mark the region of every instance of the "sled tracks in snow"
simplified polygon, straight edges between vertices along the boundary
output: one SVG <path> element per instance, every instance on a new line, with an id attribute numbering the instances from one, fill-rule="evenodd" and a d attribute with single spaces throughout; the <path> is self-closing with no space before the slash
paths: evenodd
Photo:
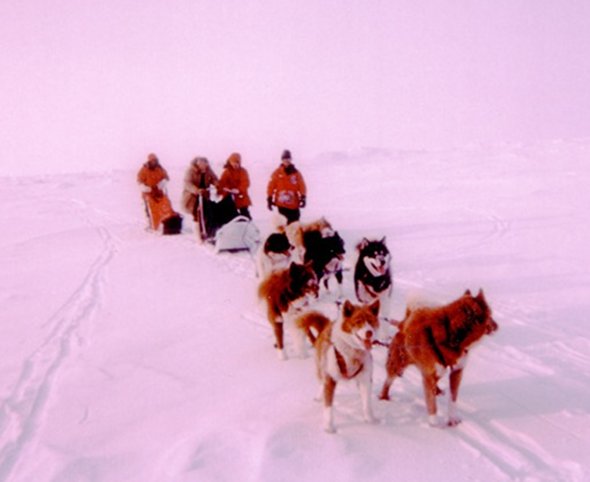
<path id="1" fill-rule="evenodd" d="M 60 369 L 66 360 L 73 347 L 83 341 L 83 332 L 100 308 L 106 268 L 116 252 L 114 240 L 106 228 L 94 226 L 102 240 L 102 250 L 90 267 L 83 281 L 67 300 L 47 321 L 44 326 L 48 329 L 48 334 L 38 347 L 24 361 L 18 378 L 12 390 L 0 404 L 0 481 L 7 480 L 18 463 L 24 458 L 29 447 L 43 421 L 44 412 Z M 91 223 L 86 219 L 87 225 Z"/>
<path id="2" fill-rule="evenodd" d="M 456 436 L 472 450 L 476 451 L 491 463 L 509 480 L 533 480 L 546 482 L 582 480 L 583 476 L 581 469 L 576 463 L 562 460 L 553 456 L 530 437 L 518 431 L 512 430 L 500 423 L 491 422 L 482 424 L 469 422 L 462 424 L 461 430 L 458 430 Z"/>

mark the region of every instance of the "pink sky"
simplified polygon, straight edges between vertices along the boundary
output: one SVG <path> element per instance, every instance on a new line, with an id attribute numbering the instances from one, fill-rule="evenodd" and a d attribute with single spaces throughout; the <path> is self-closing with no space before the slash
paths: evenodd
<path id="1" fill-rule="evenodd" d="M 183 165 L 199 153 L 219 162 L 236 149 L 247 159 L 272 162 L 286 146 L 298 157 L 310 156 L 325 150 L 343 150 L 364 146 L 395 148 L 444 148 L 469 142 L 530 141 L 535 139 L 585 137 L 590 133 L 590 3 L 585 1 L 511 0 L 477 1 L 370 1 L 302 0 L 296 1 L 198 0 L 92 1 L 58 0 L 0 3 L 0 94 L 1 98 L 0 135 L 2 150 L 0 174 L 136 167 L 150 150 L 158 153 L 164 162 Z"/>

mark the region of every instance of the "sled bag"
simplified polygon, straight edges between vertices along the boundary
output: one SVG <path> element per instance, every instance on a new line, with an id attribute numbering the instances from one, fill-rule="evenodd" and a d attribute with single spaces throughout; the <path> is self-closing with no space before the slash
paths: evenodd
<path id="1" fill-rule="evenodd" d="M 260 234 L 258 229 L 251 220 L 244 216 L 239 216 L 223 226 L 217 231 L 215 239 L 215 248 L 217 252 L 222 251 L 234 251 L 247 250 L 254 254 L 260 241 Z"/>
<path id="2" fill-rule="evenodd" d="M 182 224 L 183 218 L 178 214 L 173 215 L 167 218 L 163 221 L 163 234 L 168 235 L 172 235 L 181 233 L 182 228 Z"/>

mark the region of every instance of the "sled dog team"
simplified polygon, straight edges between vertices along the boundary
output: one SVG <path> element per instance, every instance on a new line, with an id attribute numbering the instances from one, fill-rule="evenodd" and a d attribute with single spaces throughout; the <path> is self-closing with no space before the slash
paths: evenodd
<path id="1" fill-rule="evenodd" d="M 341 381 L 355 380 L 359 389 L 365 422 L 376 422 L 372 410 L 372 348 L 376 343 L 388 346 L 386 377 L 378 398 L 389 401 L 389 390 L 395 378 L 402 376 L 408 365 L 415 365 L 421 371 L 424 396 L 430 424 L 454 426 L 460 422 L 455 406 L 468 352 L 485 335 L 491 334 L 499 328 L 481 289 L 475 296 L 468 290 L 456 300 L 444 306 L 408 306 L 403 321 L 394 323 L 388 317 L 393 285 L 390 254 L 385 241 L 364 239 L 356 246 L 357 258 L 354 269 L 354 289 L 358 304 L 342 299 L 344 241 L 325 218 L 306 224 L 300 223 L 300 209 L 306 205 L 306 188 L 301 174 L 292 163 L 290 151 L 285 150 L 281 157 L 281 164 L 272 174 L 267 190 L 267 204 L 270 211 L 275 206 L 286 222 L 278 225 L 259 248 L 256 263 L 257 276 L 261 279 L 258 289 L 258 297 L 265 302 L 268 320 L 273 330 L 276 350 L 280 359 L 286 359 L 284 328 L 292 330 L 294 348 L 300 357 L 307 357 L 306 337 L 314 349 L 324 408 L 323 427 L 327 432 L 335 432 L 333 404 L 337 384 Z M 229 157 L 220 182 L 211 170 L 206 158 L 195 158 L 185 176 L 184 209 L 193 215 L 202 241 L 210 240 L 220 225 L 214 218 L 232 219 L 209 199 L 209 188 L 214 185 L 222 197 L 236 213 L 249 219 L 248 173 L 241 167 L 239 154 L 235 153 Z M 153 153 L 137 175 L 150 224 L 155 231 L 162 223 L 164 233 L 173 234 L 180 231 L 182 218 L 173 210 L 164 190 L 168 176 Z M 309 305 L 319 297 L 322 287 L 327 290 L 332 279 L 337 282 L 339 315 L 333 320 Z M 448 373 L 450 397 L 447 417 L 444 423 L 437 417 L 436 396 L 442 394 L 437 382 Z M 398 330 L 388 344 L 378 340 L 380 323 L 396 324 Z"/>
<path id="2" fill-rule="evenodd" d="M 341 296 L 343 243 L 334 243 L 334 238 L 341 239 L 324 218 L 311 224 L 292 223 L 269 236 L 259 251 L 258 274 L 263 278 L 258 289 L 259 298 L 266 303 L 268 320 L 274 331 L 276 349 L 280 359 L 285 359 L 284 327 L 292 330 L 294 349 L 301 358 L 307 356 L 306 337 L 314 348 L 316 365 L 324 405 L 323 428 L 328 432 L 335 432 L 333 404 L 336 387 L 339 381 L 355 380 L 359 389 L 364 419 L 370 423 L 375 421 L 371 405 L 373 360 L 371 352 L 374 344 L 382 344 L 378 338 L 380 323 L 394 323 L 388 319 L 388 305 L 392 292 L 391 257 L 384 238 L 380 240 L 363 239 L 357 247 L 357 258 L 354 270 L 354 286 L 358 304 L 345 300 L 336 319 L 332 321 L 323 313 L 310 307 L 310 301 L 318 297 L 322 286 L 328 288 L 328 274 L 337 274 L 338 291 Z M 469 349 L 486 334 L 490 334 L 498 329 L 482 291 L 474 296 L 468 289 L 461 297 L 448 305 L 436 307 L 416 306 L 408 307 L 404 319 L 397 324 L 397 332 L 388 345 L 385 381 L 378 398 L 389 401 L 389 391 L 394 378 L 402 376 L 406 367 L 413 364 L 421 371 L 424 394 L 430 424 L 436 427 L 443 424 L 437 416 L 436 396 L 442 393 L 437 382 L 448 372 L 450 396 L 446 425 L 453 426 L 460 422 L 455 409 L 460 384 Z"/>

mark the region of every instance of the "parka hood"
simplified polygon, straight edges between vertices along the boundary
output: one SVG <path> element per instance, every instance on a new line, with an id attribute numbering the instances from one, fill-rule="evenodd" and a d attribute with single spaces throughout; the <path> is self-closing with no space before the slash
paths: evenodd
<path id="1" fill-rule="evenodd" d="M 197 156 L 199 157 L 195 157 L 191 162 L 191 166 L 195 168 L 198 168 L 198 163 L 201 162 L 205 163 L 208 170 L 210 167 L 209 162 L 207 158 L 205 157 Z"/>

